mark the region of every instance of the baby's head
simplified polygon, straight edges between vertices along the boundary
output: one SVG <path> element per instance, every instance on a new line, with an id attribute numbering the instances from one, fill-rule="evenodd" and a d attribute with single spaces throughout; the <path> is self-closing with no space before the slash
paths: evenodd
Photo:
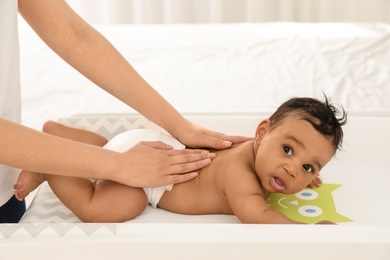
<path id="1" fill-rule="evenodd" d="M 329 138 L 335 149 L 336 150 L 341 148 L 343 137 L 343 133 L 342 126 L 346 124 L 347 120 L 347 115 L 342 108 L 341 111 L 331 104 L 330 104 L 325 95 L 325 99 L 323 102 L 314 98 L 300 97 L 290 99 L 282 104 L 269 119 L 271 123 L 271 129 L 277 127 L 285 119 L 292 116 L 308 121 L 317 131 L 326 137 Z"/>
<path id="2" fill-rule="evenodd" d="M 319 173 L 322 168 L 328 163 L 335 153 L 341 147 L 343 136 L 342 126 L 346 123 L 346 115 L 343 109 L 341 112 L 341 117 L 337 117 L 340 111 L 330 104 L 326 98 L 324 102 L 311 98 L 292 98 L 281 105 L 270 118 L 261 122 L 258 127 L 256 132 L 255 149 L 255 170 L 265 190 L 269 192 L 281 192 L 287 194 L 295 193 L 306 187 Z"/>

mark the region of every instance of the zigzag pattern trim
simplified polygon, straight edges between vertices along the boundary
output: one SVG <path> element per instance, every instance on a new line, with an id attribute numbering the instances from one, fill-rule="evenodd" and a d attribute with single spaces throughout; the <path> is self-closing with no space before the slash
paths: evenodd
<path id="1" fill-rule="evenodd" d="M 115 237 L 117 233 L 117 224 L 113 223 L 105 224 L 95 224 L 79 223 L 75 224 L 71 223 L 55 224 L 49 224 L 4 224 L 0 230 L 0 240 L 4 239 L 21 238 L 37 238 L 60 237 Z"/>
<path id="2" fill-rule="evenodd" d="M 62 204 L 54 194 L 46 182 L 41 185 L 41 186 L 31 205 L 22 218 L 20 222 L 23 223 L 80 223 L 81 221 L 66 207 Z"/>
<path id="3" fill-rule="evenodd" d="M 57 121 L 65 125 L 84 129 L 100 133 L 108 139 L 112 138 L 116 135 L 125 131 L 135 129 L 142 129 L 146 128 L 151 129 L 155 129 L 160 131 L 165 132 L 164 130 L 149 120 L 143 117 L 137 116 L 130 116 L 126 117 L 96 117 L 80 118 L 76 117 L 66 118 L 62 118 Z"/>

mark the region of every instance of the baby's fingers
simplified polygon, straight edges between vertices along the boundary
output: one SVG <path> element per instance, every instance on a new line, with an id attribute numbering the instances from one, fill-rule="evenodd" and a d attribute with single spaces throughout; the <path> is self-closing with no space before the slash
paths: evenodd
<path id="1" fill-rule="evenodd" d="M 317 176 L 308 186 L 312 188 L 315 188 L 321 186 L 322 182 L 322 180 Z"/>

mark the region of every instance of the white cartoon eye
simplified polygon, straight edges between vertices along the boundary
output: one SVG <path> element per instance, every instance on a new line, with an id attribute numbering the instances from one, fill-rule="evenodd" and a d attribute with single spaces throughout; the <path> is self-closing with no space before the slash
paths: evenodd
<path id="1" fill-rule="evenodd" d="M 318 197 L 318 193 L 316 191 L 309 189 L 305 189 L 295 194 L 296 197 L 303 200 L 313 200 L 317 198 Z"/>
<path id="2" fill-rule="evenodd" d="M 311 205 L 306 205 L 299 208 L 298 211 L 301 215 L 308 217 L 316 217 L 321 215 L 323 211 L 322 210 L 322 209 L 317 206 Z"/>

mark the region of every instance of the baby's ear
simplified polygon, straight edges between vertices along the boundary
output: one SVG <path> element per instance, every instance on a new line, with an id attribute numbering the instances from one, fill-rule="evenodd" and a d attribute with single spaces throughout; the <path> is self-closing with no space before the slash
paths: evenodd
<path id="1" fill-rule="evenodd" d="M 259 143 L 261 143 L 260 142 L 264 136 L 269 130 L 271 125 L 271 121 L 268 119 L 261 121 L 257 128 L 256 133 L 256 142 Z"/>

